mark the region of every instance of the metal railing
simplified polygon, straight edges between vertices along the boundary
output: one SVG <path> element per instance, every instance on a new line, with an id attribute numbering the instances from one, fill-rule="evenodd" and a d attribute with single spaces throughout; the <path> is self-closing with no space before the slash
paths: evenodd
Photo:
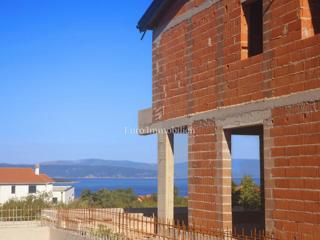
<path id="1" fill-rule="evenodd" d="M 20 208 L 8 209 L 0 208 L 0 227 L 5 227 L 13 225 L 14 226 L 18 225 L 35 224 L 39 224 L 41 220 L 41 208 Z"/>
<path id="2" fill-rule="evenodd" d="M 132 213 L 126 213 L 121 209 L 48 209 L 42 211 L 42 224 L 54 227 L 60 229 L 73 232 L 83 236 L 87 236 L 93 239 L 153 239 L 176 240 L 216 240 L 220 239 L 229 240 L 275 240 L 274 236 L 261 231 L 252 231 L 249 235 L 242 231 L 239 232 L 212 228 L 208 226 L 197 226 L 193 224 L 187 226 L 182 223 L 173 224 L 168 221 L 161 221 L 154 217 L 146 217 L 142 214 Z"/>

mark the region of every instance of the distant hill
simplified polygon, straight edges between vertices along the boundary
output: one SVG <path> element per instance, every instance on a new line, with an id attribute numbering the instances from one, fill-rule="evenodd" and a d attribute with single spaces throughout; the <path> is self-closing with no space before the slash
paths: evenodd
<path id="1" fill-rule="evenodd" d="M 65 161 L 66 160 L 58 161 L 42 162 L 41 165 L 44 166 L 54 166 L 52 165 L 59 166 L 76 166 L 74 165 L 81 166 L 104 166 L 119 167 L 123 167 L 127 168 L 128 167 L 138 169 L 148 169 L 146 170 L 152 169 L 156 170 L 157 166 L 156 164 L 151 164 L 138 162 L 123 160 L 112 160 L 92 159 L 81 159 L 83 160 Z"/>
<path id="2" fill-rule="evenodd" d="M 65 160 L 61 161 L 53 161 L 40 163 L 41 167 L 41 172 L 45 173 L 49 176 L 55 178 L 84 178 L 95 177 L 100 178 L 104 177 L 115 178 L 157 178 L 157 164 L 152 164 L 130 161 L 103 160 L 99 159 L 82 159 L 84 160 L 68 161 Z M 245 175 L 249 175 L 256 179 L 260 177 L 260 160 L 244 159 L 233 159 L 233 177 L 240 179 Z M 188 178 L 188 162 L 183 162 L 181 163 L 176 163 L 174 171 L 176 178 Z M 0 163 L 0 167 L 33 167 L 33 165 L 23 164 L 15 165 L 4 163 Z"/>
<path id="3" fill-rule="evenodd" d="M 97 159 L 83 159 L 85 160 L 68 161 L 64 160 L 60 161 L 53 161 L 40 163 L 41 172 L 45 173 L 49 176 L 55 178 L 100 178 L 104 177 L 115 178 L 157 178 L 157 164 L 151 164 L 138 162 L 128 161 L 105 160 Z M 187 178 L 187 163 L 176 163 L 175 166 L 175 178 Z M 0 167 L 33 167 L 33 165 L 24 164 L 20 164 L 16 165 L 4 163 L 0 163 Z"/>

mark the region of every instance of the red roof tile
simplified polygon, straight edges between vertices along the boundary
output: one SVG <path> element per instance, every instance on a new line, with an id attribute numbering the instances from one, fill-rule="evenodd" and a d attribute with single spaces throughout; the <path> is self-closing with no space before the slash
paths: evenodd
<path id="1" fill-rule="evenodd" d="M 32 168 L 0 168 L 0 185 L 7 184 L 46 184 L 55 182 L 51 178 L 44 174 L 36 175 L 33 170 Z"/>

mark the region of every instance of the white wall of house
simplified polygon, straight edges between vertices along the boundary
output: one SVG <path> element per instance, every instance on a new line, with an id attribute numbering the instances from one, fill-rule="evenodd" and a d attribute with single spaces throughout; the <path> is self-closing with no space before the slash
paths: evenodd
<path id="1" fill-rule="evenodd" d="M 55 198 L 57 202 L 61 202 L 67 204 L 73 201 L 74 200 L 74 196 L 75 192 L 74 187 L 68 186 L 62 186 L 58 187 L 54 187 L 53 190 L 53 199 Z"/>
<path id="2" fill-rule="evenodd" d="M 53 191 L 52 201 L 55 203 L 62 202 L 63 202 L 64 196 L 63 197 L 64 192 L 62 191 Z"/>
<path id="3" fill-rule="evenodd" d="M 11 199 L 20 199 L 26 197 L 30 195 L 39 195 L 45 193 L 49 193 L 47 194 L 52 195 L 53 188 L 53 184 L 48 184 L 46 185 L 35 185 L 36 187 L 36 193 L 34 194 L 30 194 L 29 191 L 29 185 L 0 185 L 0 204 L 4 204 L 6 202 Z M 13 193 L 11 192 L 12 188 L 12 186 L 15 186 L 15 193 Z M 34 184 L 29 184 L 32 185 Z"/>
<path id="4" fill-rule="evenodd" d="M 75 190 L 73 187 L 71 188 L 69 188 L 66 192 L 65 190 L 64 199 L 64 203 L 68 203 L 74 200 Z"/>

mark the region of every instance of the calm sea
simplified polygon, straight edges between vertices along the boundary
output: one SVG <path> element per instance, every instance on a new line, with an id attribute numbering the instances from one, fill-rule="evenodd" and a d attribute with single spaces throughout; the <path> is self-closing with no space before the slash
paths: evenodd
<path id="1" fill-rule="evenodd" d="M 132 188 L 134 192 L 138 195 L 145 195 L 152 194 L 157 192 L 157 179 L 111 179 L 91 178 L 87 179 L 81 178 L 67 179 L 75 183 L 70 184 L 75 187 L 75 193 L 76 197 L 80 197 L 82 190 L 88 189 L 94 192 L 98 191 L 102 189 L 107 189 L 111 190 Z M 179 196 L 187 196 L 188 192 L 188 179 L 175 179 L 175 186 L 177 186 L 179 190 Z M 237 179 L 232 179 L 237 183 L 235 184 L 240 184 L 241 180 L 240 178 L 235 178 Z M 256 184 L 260 185 L 260 179 L 254 178 Z M 67 185 L 65 183 L 60 185 Z"/>
<path id="2" fill-rule="evenodd" d="M 157 192 L 157 179 L 110 179 L 92 178 L 88 179 L 78 178 L 68 179 L 68 180 L 76 182 L 71 184 L 75 187 L 75 193 L 76 197 L 80 197 L 82 190 L 88 189 L 94 192 L 98 191 L 102 189 L 107 189 L 111 190 L 132 188 L 134 192 L 138 195 L 145 195 L 152 194 Z M 175 184 L 179 189 L 179 196 L 187 196 L 188 188 L 188 179 L 176 179 Z M 66 184 L 61 184 L 64 185 Z"/>

